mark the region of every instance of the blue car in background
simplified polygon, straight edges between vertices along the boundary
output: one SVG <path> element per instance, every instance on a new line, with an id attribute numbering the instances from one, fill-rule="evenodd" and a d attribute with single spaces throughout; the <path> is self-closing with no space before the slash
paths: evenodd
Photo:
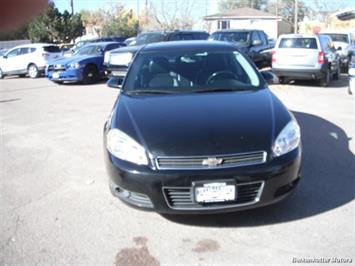
<path id="1" fill-rule="evenodd" d="M 48 79 L 56 83 L 63 83 L 64 81 L 68 81 L 81 82 L 85 84 L 92 84 L 96 82 L 105 76 L 105 68 L 103 64 L 104 60 L 104 56 L 105 52 L 114 49 L 118 48 L 126 45 L 118 42 L 101 42 L 99 43 L 94 43 L 85 45 L 69 58 L 63 57 L 59 59 L 52 61 L 47 65 L 45 73 Z"/>

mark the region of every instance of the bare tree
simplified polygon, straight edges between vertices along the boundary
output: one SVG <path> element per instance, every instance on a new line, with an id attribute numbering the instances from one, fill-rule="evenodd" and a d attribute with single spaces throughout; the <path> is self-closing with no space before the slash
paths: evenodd
<path id="1" fill-rule="evenodd" d="M 170 0 L 168 1 L 164 0 L 160 0 L 160 2 L 155 4 L 151 3 L 149 10 L 145 12 L 147 17 L 141 25 L 143 30 L 166 30 L 187 29 L 191 29 L 196 22 L 192 15 L 192 11 L 194 6 L 194 1 L 186 1 Z"/>

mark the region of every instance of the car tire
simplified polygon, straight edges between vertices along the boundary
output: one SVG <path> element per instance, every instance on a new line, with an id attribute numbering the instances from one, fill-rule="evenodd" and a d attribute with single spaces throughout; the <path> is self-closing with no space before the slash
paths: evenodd
<path id="1" fill-rule="evenodd" d="M 279 77 L 279 83 L 282 84 L 287 84 L 287 78 L 285 77 Z"/>
<path id="2" fill-rule="evenodd" d="M 320 79 L 319 84 L 320 82 L 320 86 L 325 87 L 327 87 L 329 85 L 330 81 L 330 73 L 329 68 L 324 74 L 324 76 Z"/>
<path id="3" fill-rule="evenodd" d="M 30 64 L 28 67 L 28 73 L 29 77 L 35 79 L 33 78 L 38 78 L 39 76 L 39 72 L 38 67 L 34 64 Z"/>
<path id="4" fill-rule="evenodd" d="M 85 67 L 83 73 L 83 83 L 86 84 L 93 84 L 97 82 L 99 77 L 99 73 L 97 67 L 94 65 L 89 65 Z"/>
<path id="5" fill-rule="evenodd" d="M 0 79 L 3 79 L 4 77 L 4 75 L 2 69 L 0 67 Z"/>

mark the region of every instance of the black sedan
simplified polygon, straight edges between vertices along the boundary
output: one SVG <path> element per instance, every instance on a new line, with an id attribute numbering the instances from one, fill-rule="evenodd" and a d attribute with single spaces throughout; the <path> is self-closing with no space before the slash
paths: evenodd
<path id="1" fill-rule="evenodd" d="M 129 205 L 146 209 L 151 209 L 161 213 L 204 213 L 233 211 L 262 206 L 276 202 L 284 198 L 295 188 L 300 176 L 301 153 L 300 128 L 294 117 L 268 88 L 264 78 L 244 55 L 233 45 L 221 42 L 190 41 L 150 44 L 141 48 L 137 53 L 122 84 L 120 79 L 110 80 L 108 84 L 122 88 L 104 129 L 104 140 L 106 164 L 110 179 L 110 187 L 113 194 Z M 270 73 L 264 72 L 264 76 L 270 78 Z"/>

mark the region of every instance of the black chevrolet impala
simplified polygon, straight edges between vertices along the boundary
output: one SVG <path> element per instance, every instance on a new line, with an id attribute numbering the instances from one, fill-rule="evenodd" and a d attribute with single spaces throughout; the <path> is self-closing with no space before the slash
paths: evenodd
<path id="1" fill-rule="evenodd" d="M 281 200 L 295 188 L 299 180 L 301 157 L 300 128 L 295 118 L 269 89 L 262 74 L 258 72 L 252 63 L 232 44 L 217 42 L 188 41 L 151 44 L 142 47 L 134 56 L 124 80 L 115 78 L 109 81 L 110 86 L 120 87 L 120 93 L 104 129 L 104 140 L 106 164 L 110 179 L 110 187 L 113 194 L 129 205 L 145 209 L 151 209 L 161 213 L 205 213 L 233 211 L 263 206 Z M 270 73 L 263 73 L 265 77 L 270 77 Z"/>

